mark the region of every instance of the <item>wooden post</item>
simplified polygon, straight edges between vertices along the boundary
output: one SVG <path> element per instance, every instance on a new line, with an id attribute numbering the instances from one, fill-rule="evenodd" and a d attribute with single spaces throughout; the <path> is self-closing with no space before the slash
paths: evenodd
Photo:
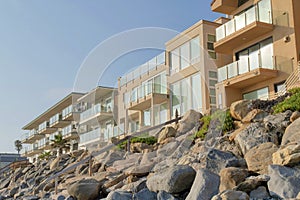
<path id="1" fill-rule="evenodd" d="M 179 119 L 178 121 L 179 117 L 178 110 L 176 108 L 175 113 L 175 117 L 176 121 L 175 124 L 178 124 Z"/>
<path id="2" fill-rule="evenodd" d="M 89 163 L 89 176 L 92 176 L 92 163 L 93 159 L 92 161 L 92 156 L 90 156 Z"/>
<path id="3" fill-rule="evenodd" d="M 58 194 L 58 177 L 56 177 L 55 180 L 55 194 Z"/>
<path id="4" fill-rule="evenodd" d="M 127 141 L 127 151 L 130 152 L 130 136 Z"/>

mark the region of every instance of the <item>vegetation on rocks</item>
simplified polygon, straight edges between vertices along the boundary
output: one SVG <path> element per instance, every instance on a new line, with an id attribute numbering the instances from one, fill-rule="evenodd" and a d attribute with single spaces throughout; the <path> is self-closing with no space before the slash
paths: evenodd
<path id="1" fill-rule="evenodd" d="M 157 143 L 157 138 L 156 138 L 152 136 L 148 137 L 134 137 L 130 139 L 130 143 L 144 143 L 149 145 L 153 145 L 153 144 Z M 125 149 L 128 141 L 125 141 L 117 145 L 119 149 Z"/>
<path id="2" fill-rule="evenodd" d="M 51 155 L 51 152 L 44 152 L 40 154 L 38 158 L 42 160 L 48 160 Z"/>
<path id="3" fill-rule="evenodd" d="M 285 110 L 298 111 L 300 110 L 300 88 L 295 88 L 290 90 L 289 91 L 290 97 L 285 99 L 284 101 L 278 104 L 273 107 L 274 113 L 281 113 L 287 111 Z"/>

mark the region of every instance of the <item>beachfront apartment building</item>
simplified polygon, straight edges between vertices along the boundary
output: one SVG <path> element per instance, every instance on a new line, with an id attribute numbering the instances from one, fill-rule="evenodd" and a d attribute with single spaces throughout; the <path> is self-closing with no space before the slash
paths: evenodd
<path id="1" fill-rule="evenodd" d="M 163 123 L 175 117 L 175 113 L 177 109 L 179 115 L 184 114 L 187 110 L 192 109 L 205 113 L 216 107 L 216 96 L 215 85 L 217 82 L 217 66 L 221 66 L 224 63 L 231 61 L 231 57 L 227 55 L 223 55 L 215 52 L 213 45 L 216 39 L 215 29 L 221 24 L 217 21 L 213 22 L 201 20 L 166 43 L 166 51 L 121 77 L 118 82 L 118 125 L 123 128 L 125 133 L 129 133 Z"/>
<path id="2" fill-rule="evenodd" d="M 117 91 L 115 88 L 99 86 L 98 87 L 89 92 L 77 100 L 77 107 L 81 107 L 81 111 L 78 125 L 79 143 L 79 148 L 82 149 L 92 150 L 101 147 L 106 144 L 111 137 L 118 136 L 118 132 L 114 132 L 116 124 L 117 116 L 117 102 L 115 99 L 117 95 Z"/>
<path id="3" fill-rule="evenodd" d="M 85 94 L 73 92 L 64 98 L 32 121 L 23 127 L 23 130 L 27 131 L 22 138 L 22 142 L 25 146 L 21 156 L 28 157 L 31 162 L 35 162 L 40 154 L 46 151 L 56 151 L 57 149 L 53 146 L 55 138 L 55 135 L 61 134 L 66 143 L 67 148 L 64 148 L 64 152 L 69 152 L 78 149 L 78 136 L 76 128 L 79 120 L 79 114 L 80 110 L 76 106 L 77 100 Z"/>
<path id="4" fill-rule="evenodd" d="M 216 41 L 213 46 L 216 52 L 232 56 L 232 62 L 229 62 L 222 66 L 218 66 L 218 83 L 216 86 L 217 104 L 219 108 L 225 108 L 230 106 L 232 102 L 243 99 L 267 99 L 274 95 L 278 91 L 284 90 L 285 86 L 284 82 L 293 71 L 297 69 L 299 58 L 300 39 L 299 35 L 300 31 L 300 14 L 298 11 L 300 7 L 300 0 L 214 0 L 211 4 L 211 9 L 216 12 L 226 14 L 228 18 L 223 20 L 224 23 L 216 29 Z"/>

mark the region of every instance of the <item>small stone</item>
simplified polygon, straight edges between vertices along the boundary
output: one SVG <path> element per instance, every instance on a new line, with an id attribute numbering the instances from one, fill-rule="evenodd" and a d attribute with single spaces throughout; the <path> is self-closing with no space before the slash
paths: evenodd
<path id="1" fill-rule="evenodd" d="M 290 118 L 290 121 L 293 122 L 299 118 L 300 116 L 300 112 L 298 111 L 294 111 L 296 112 L 293 112 Z"/>

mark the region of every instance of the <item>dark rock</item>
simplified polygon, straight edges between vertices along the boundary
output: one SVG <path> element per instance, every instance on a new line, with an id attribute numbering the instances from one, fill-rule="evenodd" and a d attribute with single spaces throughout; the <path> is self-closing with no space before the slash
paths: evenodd
<path id="1" fill-rule="evenodd" d="M 154 192 L 152 192 L 148 189 L 146 188 L 133 195 L 133 200 L 156 200 L 157 198 L 157 194 Z"/>
<path id="2" fill-rule="evenodd" d="M 157 195 L 157 200 L 177 200 L 175 197 L 168 193 L 164 191 L 159 191 Z"/>
<path id="3" fill-rule="evenodd" d="M 101 186 L 99 182 L 94 179 L 84 179 L 70 185 L 67 189 L 69 194 L 70 195 L 78 199 L 79 200 L 92 200 L 98 197 L 100 193 L 100 188 Z"/>
<path id="4" fill-rule="evenodd" d="M 124 191 L 113 191 L 109 193 L 106 199 L 107 200 L 132 200 L 133 198 L 131 193 Z"/>

